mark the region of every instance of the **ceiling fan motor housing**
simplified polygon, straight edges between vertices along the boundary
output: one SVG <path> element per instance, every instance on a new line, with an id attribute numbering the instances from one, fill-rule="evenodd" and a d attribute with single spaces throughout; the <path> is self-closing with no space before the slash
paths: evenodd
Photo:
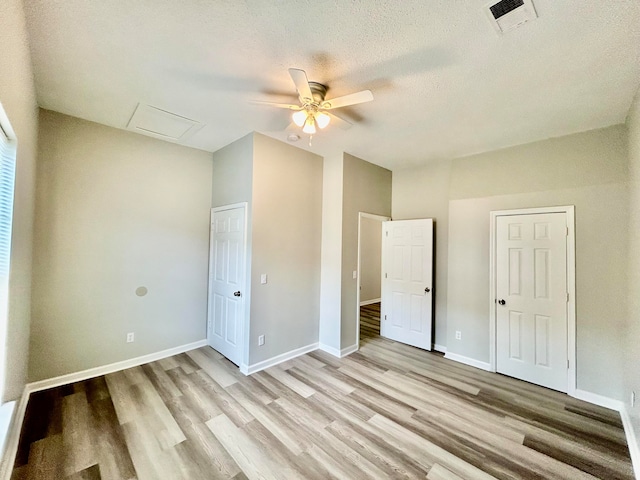
<path id="1" fill-rule="evenodd" d="M 319 106 L 324 102 L 327 90 L 327 88 L 325 85 L 315 82 L 308 82 L 313 98 L 313 103 L 315 103 Z"/>

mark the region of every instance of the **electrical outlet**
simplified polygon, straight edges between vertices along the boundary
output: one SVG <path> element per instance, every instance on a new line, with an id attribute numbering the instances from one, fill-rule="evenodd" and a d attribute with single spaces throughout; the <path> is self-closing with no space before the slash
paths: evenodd
<path id="1" fill-rule="evenodd" d="M 129 332 L 128 334 L 127 332 L 126 341 L 127 343 L 131 343 L 135 341 L 135 336 L 134 332 Z"/>
<path id="2" fill-rule="evenodd" d="M 456 331 L 455 334 L 455 339 L 457 340 L 461 340 L 461 331 Z"/>
<path id="3" fill-rule="evenodd" d="M 265 343 L 265 337 L 264 335 L 260 335 L 258 338 L 258 344 L 259 346 L 263 346 Z"/>
<path id="4" fill-rule="evenodd" d="M 635 405 L 636 398 L 636 394 L 635 391 L 632 391 L 631 394 L 631 407 L 633 408 Z"/>
<path id="5" fill-rule="evenodd" d="M 353 279 L 357 279 L 357 272 L 355 269 L 352 273 Z"/>

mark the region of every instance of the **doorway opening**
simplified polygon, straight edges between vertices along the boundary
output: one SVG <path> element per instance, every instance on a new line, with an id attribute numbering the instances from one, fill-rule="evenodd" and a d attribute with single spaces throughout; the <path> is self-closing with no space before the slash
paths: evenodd
<path id="1" fill-rule="evenodd" d="M 390 220 L 389 217 L 360 212 L 358 223 L 358 250 L 356 318 L 357 331 L 356 332 L 357 346 L 380 335 L 380 321 L 382 277 L 381 265 L 382 257 L 382 222 Z"/>

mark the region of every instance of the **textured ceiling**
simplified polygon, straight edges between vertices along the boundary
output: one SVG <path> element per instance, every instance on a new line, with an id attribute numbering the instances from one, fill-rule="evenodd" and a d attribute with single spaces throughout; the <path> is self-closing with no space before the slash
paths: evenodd
<path id="1" fill-rule="evenodd" d="M 293 67 L 305 69 L 310 80 L 329 85 L 328 98 L 370 88 L 376 100 L 335 112 L 356 124 L 346 132 L 331 126 L 314 137 L 311 148 L 305 135 L 295 145 L 325 156 L 345 151 L 369 161 L 393 169 L 437 159 L 463 156 L 623 122 L 640 81 L 640 1 L 533 0 L 540 18 L 503 36 L 497 35 L 482 9 L 487 0 L 324 1 L 246 0 L 25 0 L 39 106 L 115 127 L 125 128 L 138 103 L 148 104 L 207 124 L 183 143 L 212 152 L 255 130 L 286 142 L 289 111 L 250 105 L 249 100 L 294 101 L 296 92 L 286 69 Z"/>

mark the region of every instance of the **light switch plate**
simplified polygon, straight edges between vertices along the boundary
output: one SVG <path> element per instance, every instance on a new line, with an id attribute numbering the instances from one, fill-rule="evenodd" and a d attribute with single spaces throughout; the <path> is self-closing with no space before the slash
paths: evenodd
<path id="1" fill-rule="evenodd" d="M 261 274 L 260 280 L 261 284 L 267 284 L 267 274 Z"/>

